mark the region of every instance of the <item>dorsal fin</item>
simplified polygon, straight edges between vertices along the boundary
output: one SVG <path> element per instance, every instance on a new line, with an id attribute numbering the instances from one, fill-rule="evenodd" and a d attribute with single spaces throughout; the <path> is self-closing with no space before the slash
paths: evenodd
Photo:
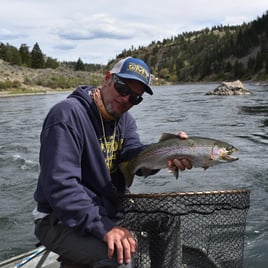
<path id="1" fill-rule="evenodd" d="M 176 138 L 179 138 L 179 136 L 175 134 L 167 133 L 163 133 L 159 141 L 163 141 Z"/>

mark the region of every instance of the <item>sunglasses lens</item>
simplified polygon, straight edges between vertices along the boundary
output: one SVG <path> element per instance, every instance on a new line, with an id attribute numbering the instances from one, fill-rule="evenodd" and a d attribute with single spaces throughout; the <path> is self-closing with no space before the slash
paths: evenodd
<path id="1" fill-rule="evenodd" d="M 142 97 L 137 95 L 133 96 L 131 94 L 130 98 L 130 102 L 134 105 L 136 105 L 140 103 L 143 99 Z"/>
<path id="2" fill-rule="evenodd" d="M 140 103 L 143 99 L 142 97 L 134 92 L 122 81 L 116 76 L 114 74 L 113 78 L 114 82 L 114 86 L 116 90 L 121 96 L 125 96 L 130 95 L 129 102 L 130 100 L 131 104 L 136 105 Z"/>
<path id="3" fill-rule="evenodd" d="M 128 87 L 124 84 L 118 83 L 120 82 L 115 82 L 114 87 L 115 85 L 115 88 L 120 95 L 122 96 L 126 96 L 130 94 L 130 91 Z"/>

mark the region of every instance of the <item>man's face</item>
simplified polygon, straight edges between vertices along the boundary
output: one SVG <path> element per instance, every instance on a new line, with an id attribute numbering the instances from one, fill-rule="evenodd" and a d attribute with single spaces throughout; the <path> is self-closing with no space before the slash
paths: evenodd
<path id="1" fill-rule="evenodd" d="M 112 77 L 114 76 L 109 72 L 106 75 L 104 84 L 101 91 L 103 101 L 107 111 L 110 115 L 117 117 L 121 116 L 124 113 L 130 109 L 133 105 L 133 103 L 131 103 L 131 94 L 124 96 L 121 95 L 116 88 L 117 79 Z M 136 80 L 118 78 L 124 83 L 125 83 L 128 88 L 132 91 L 132 95 L 136 95 L 138 99 L 144 92 L 144 87 L 142 83 Z"/>

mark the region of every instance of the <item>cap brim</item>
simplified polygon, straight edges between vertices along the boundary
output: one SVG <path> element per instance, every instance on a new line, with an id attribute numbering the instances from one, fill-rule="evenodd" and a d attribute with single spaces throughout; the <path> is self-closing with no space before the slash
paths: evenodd
<path id="1" fill-rule="evenodd" d="M 153 92 L 151 88 L 145 83 L 144 82 L 142 79 L 140 79 L 136 76 L 128 74 L 121 74 L 119 73 L 115 75 L 121 78 L 136 80 L 140 82 L 145 86 L 145 90 L 148 94 L 153 95 Z"/>

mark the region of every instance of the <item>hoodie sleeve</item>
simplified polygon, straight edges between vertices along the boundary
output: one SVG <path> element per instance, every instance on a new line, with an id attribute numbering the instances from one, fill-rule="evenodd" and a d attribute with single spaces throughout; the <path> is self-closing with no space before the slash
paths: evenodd
<path id="1" fill-rule="evenodd" d="M 124 119 L 125 130 L 124 143 L 121 157 L 120 161 L 122 162 L 131 160 L 134 157 L 146 146 L 141 143 L 140 138 L 137 132 L 137 127 L 136 123 L 134 119 L 130 113 L 126 113 L 125 115 L 126 115 Z"/>
<path id="2" fill-rule="evenodd" d="M 42 191 L 43 197 L 55 214 L 57 218 L 65 224 L 76 229 L 81 233 L 85 233 L 90 232 L 100 239 L 103 239 L 104 234 L 108 232 L 115 224 L 110 220 L 99 196 L 81 183 L 81 166 L 83 146 L 83 138 L 74 126 L 75 124 L 69 120 L 58 122 L 56 118 L 66 118 L 67 111 L 64 106 L 59 109 L 56 108 L 52 111 L 47 119 L 41 135 L 40 164 L 39 191 Z M 59 117 L 58 113 L 62 113 Z"/>

